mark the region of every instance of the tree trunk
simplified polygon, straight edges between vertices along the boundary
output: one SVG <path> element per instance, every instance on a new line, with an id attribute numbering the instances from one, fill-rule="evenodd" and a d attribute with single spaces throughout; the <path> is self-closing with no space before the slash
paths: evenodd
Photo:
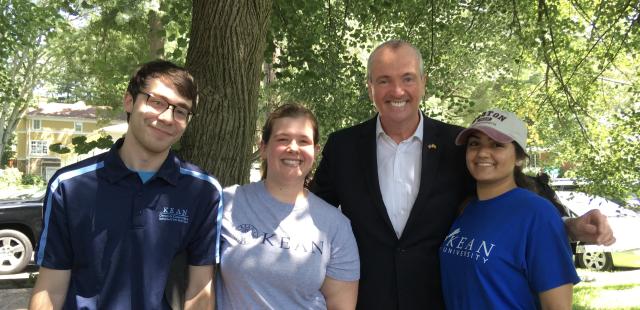
<path id="1" fill-rule="evenodd" d="M 149 30 L 150 52 L 150 59 L 164 59 L 164 38 L 164 26 L 162 22 L 161 18 L 158 12 L 154 10 L 149 10 Z"/>
<path id="2" fill-rule="evenodd" d="M 0 141 L 0 169 L 2 169 L 3 168 L 1 164 L 3 162 L 4 158 L 3 159 L 4 155 L 4 143 L 1 143 Z M 5 139 L 0 139 L 3 140 Z"/>
<path id="3" fill-rule="evenodd" d="M 199 103 L 196 109 L 196 115 L 189 125 L 181 142 L 182 148 L 180 152 L 183 158 L 192 161 L 211 173 L 225 186 L 238 183 L 246 183 L 249 177 L 250 155 L 255 144 L 255 137 L 258 98 L 266 38 L 272 6 L 272 0 L 193 0 L 192 24 L 186 65 L 199 84 Z"/>
<path id="4" fill-rule="evenodd" d="M 5 129 L 5 122 L 6 116 L 8 112 L 8 104 L 5 103 L 0 110 L 0 170 L 2 167 L 3 160 L 4 154 L 5 140 L 9 140 L 5 137 L 6 130 Z M 0 82 L 2 82 L 1 79 Z"/>

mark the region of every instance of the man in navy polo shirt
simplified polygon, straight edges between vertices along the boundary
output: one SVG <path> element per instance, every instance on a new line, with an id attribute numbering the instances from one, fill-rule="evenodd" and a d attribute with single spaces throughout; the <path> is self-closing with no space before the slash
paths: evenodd
<path id="1" fill-rule="evenodd" d="M 195 108 L 197 97 L 197 88 L 192 76 L 184 69 L 166 61 L 155 61 L 142 65 L 131 79 L 124 97 L 124 108 L 128 115 L 129 128 L 124 138 L 117 141 L 110 151 L 61 169 L 53 177 L 48 185 L 43 214 L 43 228 L 36 254 L 36 261 L 41 267 L 30 304 L 31 309 L 50 308 L 61 309 L 170 309 L 164 297 L 164 289 L 171 262 L 177 253 L 185 251 L 189 265 L 185 309 L 212 309 L 212 279 L 217 250 L 216 237 L 219 230 L 218 217 L 222 208 L 220 184 L 201 169 L 178 158 L 169 148 L 182 136 Z"/>

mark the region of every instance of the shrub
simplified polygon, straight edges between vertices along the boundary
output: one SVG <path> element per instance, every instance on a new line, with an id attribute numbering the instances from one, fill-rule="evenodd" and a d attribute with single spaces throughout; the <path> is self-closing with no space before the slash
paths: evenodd
<path id="1" fill-rule="evenodd" d="M 44 185 L 45 183 L 43 177 L 36 175 L 26 175 L 22 176 L 22 184 L 25 185 Z"/>
<path id="2" fill-rule="evenodd" d="M 0 184 L 4 188 L 13 187 L 21 184 L 22 182 L 22 173 L 16 168 L 8 168 L 6 169 L 0 169 Z"/>

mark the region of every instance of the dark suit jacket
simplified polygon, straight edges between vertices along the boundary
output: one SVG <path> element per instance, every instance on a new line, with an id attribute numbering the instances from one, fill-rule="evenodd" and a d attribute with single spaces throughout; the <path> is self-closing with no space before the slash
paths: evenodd
<path id="1" fill-rule="evenodd" d="M 361 276 L 359 286 L 358 309 L 435 309 L 444 308 L 441 288 L 438 250 L 452 223 L 462 200 L 469 195 L 473 183 L 467 171 L 464 158 L 464 148 L 455 145 L 454 140 L 461 128 L 424 117 L 424 129 L 420 188 L 402 236 L 398 238 L 394 231 L 381 195 L 378 181 L 375 131 L 376 117 L 363 123 L 331 134 L 323 150 L 323 155 L 311 185 L 311 190 L 329 203 L 342 208 L 342 212 L 350 219 L 359 249 L 361 264 Z"/>

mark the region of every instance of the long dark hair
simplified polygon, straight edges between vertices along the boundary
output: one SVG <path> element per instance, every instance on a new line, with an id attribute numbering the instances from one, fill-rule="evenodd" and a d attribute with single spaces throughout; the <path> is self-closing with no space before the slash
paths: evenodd
<path id="1" fill-rule="evenodd" d="M 524 163 L 528 156 L 521 146 L 516 143 L 517 142 L 512 142 L 513 146 L 514 145 L 516 157 L 516 161 L 520 161 L 523 163 L 520 165 L 516 164 L 514 168 L 514 178 L 515 182 L 518 187 L 529 188 L 530 186 L 530 181 L 527 175 L 524 174 L 523 169 Z"/>
<path id="2" fill-rule="evenodd" d="M 561 216 L 569 216 L 569 212 L 567 207 L 561 202 L 553 189 L 550 185 L 550 176 L 543 172 L 539 172 L 536 176 L 532 176 L 526 175 L 528 185 L 527 183 L 525 186 L 520 186 L 536 193 L 542 197 L 547 199 L 554 205 Z"/>
<path id="3" fill-rule="evenodd" d="M 523 173 L 522 166 L 516 165 L 514 172 L 514 178 L 518 187 L 527 189 L 550 201 L 557 209 L 561 216 L 570 216 L 567 207 L 562 204 L 554 191 L 549 184 L 550 180 L 550 176 L 543 172 L 539 173 L 535 176 L 530 176 Z M 516 149 L 516 160 L 524 160 L 529 157 L 520 146 L 515 143 Z"/>

